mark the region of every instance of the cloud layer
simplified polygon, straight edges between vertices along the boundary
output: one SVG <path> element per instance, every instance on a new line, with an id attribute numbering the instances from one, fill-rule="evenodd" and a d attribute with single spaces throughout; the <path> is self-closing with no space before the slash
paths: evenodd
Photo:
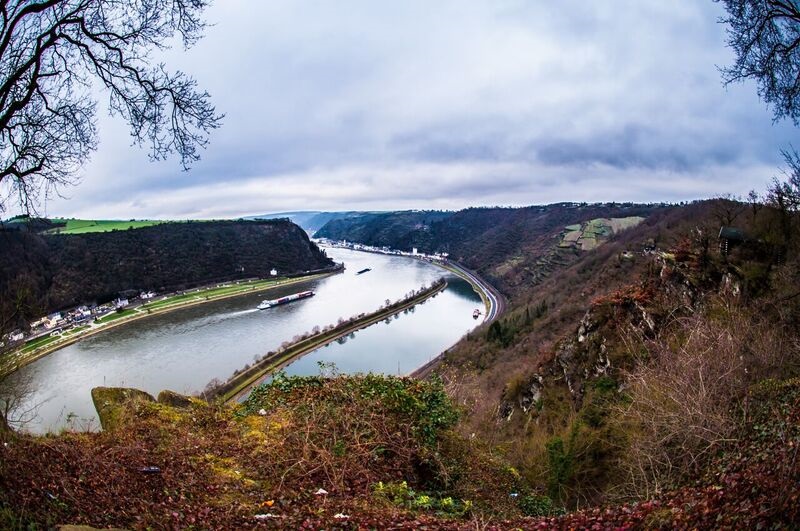
<path id="1" fill-rule="evenodd" d="M 770 111 L 759 101 L 751 84 L 723 88 L 716 66 L 730 63 L 719 4 L 709 2 L 642 0 L 535 2 L 509 0 L 376 2 L 372 1 L 220 0 L 206 13 L 210 26 L 203 41 L 190 51 L 167 51 L 167 65 L 190 72 L 211 93 L 218 110 L 227 114 L 223 128 L 214 132 L 211 145 L 190 173 L 181 172 L 176 161 L 149 163 L 145 153 L 130 145 L 125 126 L 109 118 L 100 121 L 102 146 L 87 165 L 80 185 L 62 191 L 68 198 L 49 201 L 47 213 L 91 217 L 227 217 L 281 210 L 331 209 L 459 208 L 471 205 L 519 205 L 560 201 L 672 201 L 759 190 L 777 171 L 779 147 L 788 145 L 797 132 L 786 124 L 772 124 Z"/>

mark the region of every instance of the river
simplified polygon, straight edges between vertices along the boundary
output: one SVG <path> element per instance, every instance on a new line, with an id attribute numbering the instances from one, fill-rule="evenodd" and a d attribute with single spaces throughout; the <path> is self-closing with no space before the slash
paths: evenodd
<path id="1" fill-rule="evenodd" d="M 376 372 L 391 374 L 408 374 L 449 347 L 478 323 L 471 317 L 474 309 L 482 306 L 480 298 L 467 282 L 434 265 L 407 257 L 381 255 L 327 247 L 328 256 L 347 267 L 344 273 L 262 294 L 252 294 L 208 303 L 132 322 L 92 336 L 57 351 L 11 374 L 12 381 L 28 380 L 33 390 L 23 407 L 37 406 L 36 418 L 27 424 L 26 429 L 38 433 L 60 429 L 68 425 L 74 429 L 97 429 L 98 424 L 89 391 L 95 386 L 121 386 L 142 389 L 154 395 L 167 388 L 188 395 L 201 390 L 214 378 L 225 379 L 260 355 L 275 349 L 295 336 L 357 314 L 376 310 L 388 299 L 393 301 L 443 276 L 450 284 L 445 291 L 408 311 L 358 332 L 300 358 L 285 369 L 288 374 L 302 375 L 319 374 L 319 361 L 333 363 L 341 373 Z M 315 297 L 259 312 L 255 307 L 262 299 L 273 298 L 306 289 L 314 290 Z M 365 268 L 372 270 L 361 275 L 355 273 Z"/>

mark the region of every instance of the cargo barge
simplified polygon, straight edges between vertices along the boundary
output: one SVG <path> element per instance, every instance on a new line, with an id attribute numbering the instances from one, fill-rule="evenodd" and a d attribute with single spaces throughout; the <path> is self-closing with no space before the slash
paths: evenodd
<path id="1" fill-rule="evenodd" d="M 314 291 L 304 291 L 276 299 L 272 300 L 264 300 L 256 307 L 260 310 L 265 309 L 310 297 L 314 295 Z"/>

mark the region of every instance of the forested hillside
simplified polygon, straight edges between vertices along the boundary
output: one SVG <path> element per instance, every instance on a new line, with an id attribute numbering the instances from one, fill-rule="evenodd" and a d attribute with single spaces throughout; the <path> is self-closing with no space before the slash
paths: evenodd
<path id="1" fill-rule="evenodd" d="M 129 230 L 70 235 L 38 235 L 29 231 L 9 230 L 0 232 L 0 298 L 3 317 L 16 323 L 44 313 L 82 303 L 109 301 L 125 290 L 177 290 L 204 283 L 232 279 L 269 276 L 272 267 L 282 274 L 291 274 L 330 266 L 332 262 L 308 238 L 304 231 L 286 220 L 265 221 L 227 221 L 172 223 Z"/>
<path id="2" fill-rule="evenodd" d="M 585 223 L 595 219 L 646 217 L 675 207 L 626 204 L 583 204 L 565 203 L 521 208 L 471 208 L 456 212 L 428 211 L 410 211 L 369 214 L 328 222 L 315 236 L 404 250 L 416 247 L 422 253 L 449 253 L 449 257 L 482 274 L 509 297 L 516 297 L 519 288 L 539 283 L 552 272 L 572 263 L 582 255 L 582 251 L 570 246 L 560 246 L 568 226 Z"/>
<path id="3" fill-rule="evenodd" d="M 795 383 L 779 383 L 800 374 L 800 263 L 798 214 L 776 199 L 794 190 L 775 185 L 764 201 L 744 203 L 728 199 L 703 200 L 685 206 L 653 207 L 566 204 L 520 209 L 473 209 L 452 213 L 407 212 L 372 215 L 329 223 L 319 235 L 403 249 L 413 246 L 425 252 L 441 252 L 477 270 L 509 295 L 509 310 L 495 322 L 480 327 L 444 354 L 440 366 L 424 371 L 442 374 L 452 398 L 465 409 L 458 430 L 497 449 L 521 474 L 541 504 L 570 510 L 588 505 L 650 500 L 649 504 L 593 516 L 589 521 L 625 521 L 632 514 L 649 525 L 676 523 L 684 517 L 683 499 L 698 504 L 687 521 L 702 522 L 703 506 L 733 526 L 737 522 L 775 521 L 782 514 L 792 520 L 784 497 L 768 498 L 771 483 L 785 485 L 798 479 L 798 460 L 786 457 L 772 439 L 796 437 L 786 418 L 795 414 Z M 789 405 L 770 433 L 759 439 L 757 430 L 775 401 Z M 737 505 L 749 499 L 762 505 L 757 512 L 741 512 Z M 720 481 L 728 486 L 724 493 L 713 490 Z"/>
<path id="4" fill-rule="evenodd" d="M 717 199 L 654 213 L 638 226 L 622 232 L 600 248 L 583 254 L 574 264 L 555 271 L 546 281 L 519 290 L 506 314 L 493 324 L 479 328 L 446 354 L 440 370 L 458 402 L 468 408 L 461 429 L 499 447 L 538 492 L 568 509 L 592 504 L 644 500 L 707 478 L 726 466 L 715 459 L 723 452 L 740 460 L 736 467 L 756 466 L 738 445 L 752 427 L 748 409 L 754 387 L 769 379 L 783 379 L 800 374 L 800 301 L 797 290 L 800 274 L 797 215 L 768 206 Z M 735 225 L 743 240 L 727 243 L 719 238 L 721 226 Z M 781 482 L 797 480 L 798 464 L 793 458 L 781 472 Z"/>

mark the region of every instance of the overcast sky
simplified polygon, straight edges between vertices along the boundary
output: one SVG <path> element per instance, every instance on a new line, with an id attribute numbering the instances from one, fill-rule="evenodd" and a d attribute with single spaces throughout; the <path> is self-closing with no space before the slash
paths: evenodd
<path id="1" fill-rule="evenodd" d="M 723 88 L 717 67 L 731 63 L 719 5 L 708 0 L 631 0 L 536 2 L 528 0 L 407 0 L 395 1 L 219 0 L 205 13 L 210 24 L 203 41 L 190 50 L 167 53 L 168 66 L 193 74 L 226 118 L 199 162 L 186 174 L 175 159 L 151 164 L 144 151 L 132 146 L 125 125 L 100 113 L 100 148 L 85 167 L 80 184 L 47 203 L 45 214 L 94 218 L 193 218 L 230 217 L 288 210 L 322 210 L 436 208 L 454 209 L 480 205 L 523 205 L 567 201 L 676 201 L 760 190 L 778 173 L 779 151 L 799 135 L 788 123 L 773 124 L 771 111 L 758 99 L 753 83 Z"/>

